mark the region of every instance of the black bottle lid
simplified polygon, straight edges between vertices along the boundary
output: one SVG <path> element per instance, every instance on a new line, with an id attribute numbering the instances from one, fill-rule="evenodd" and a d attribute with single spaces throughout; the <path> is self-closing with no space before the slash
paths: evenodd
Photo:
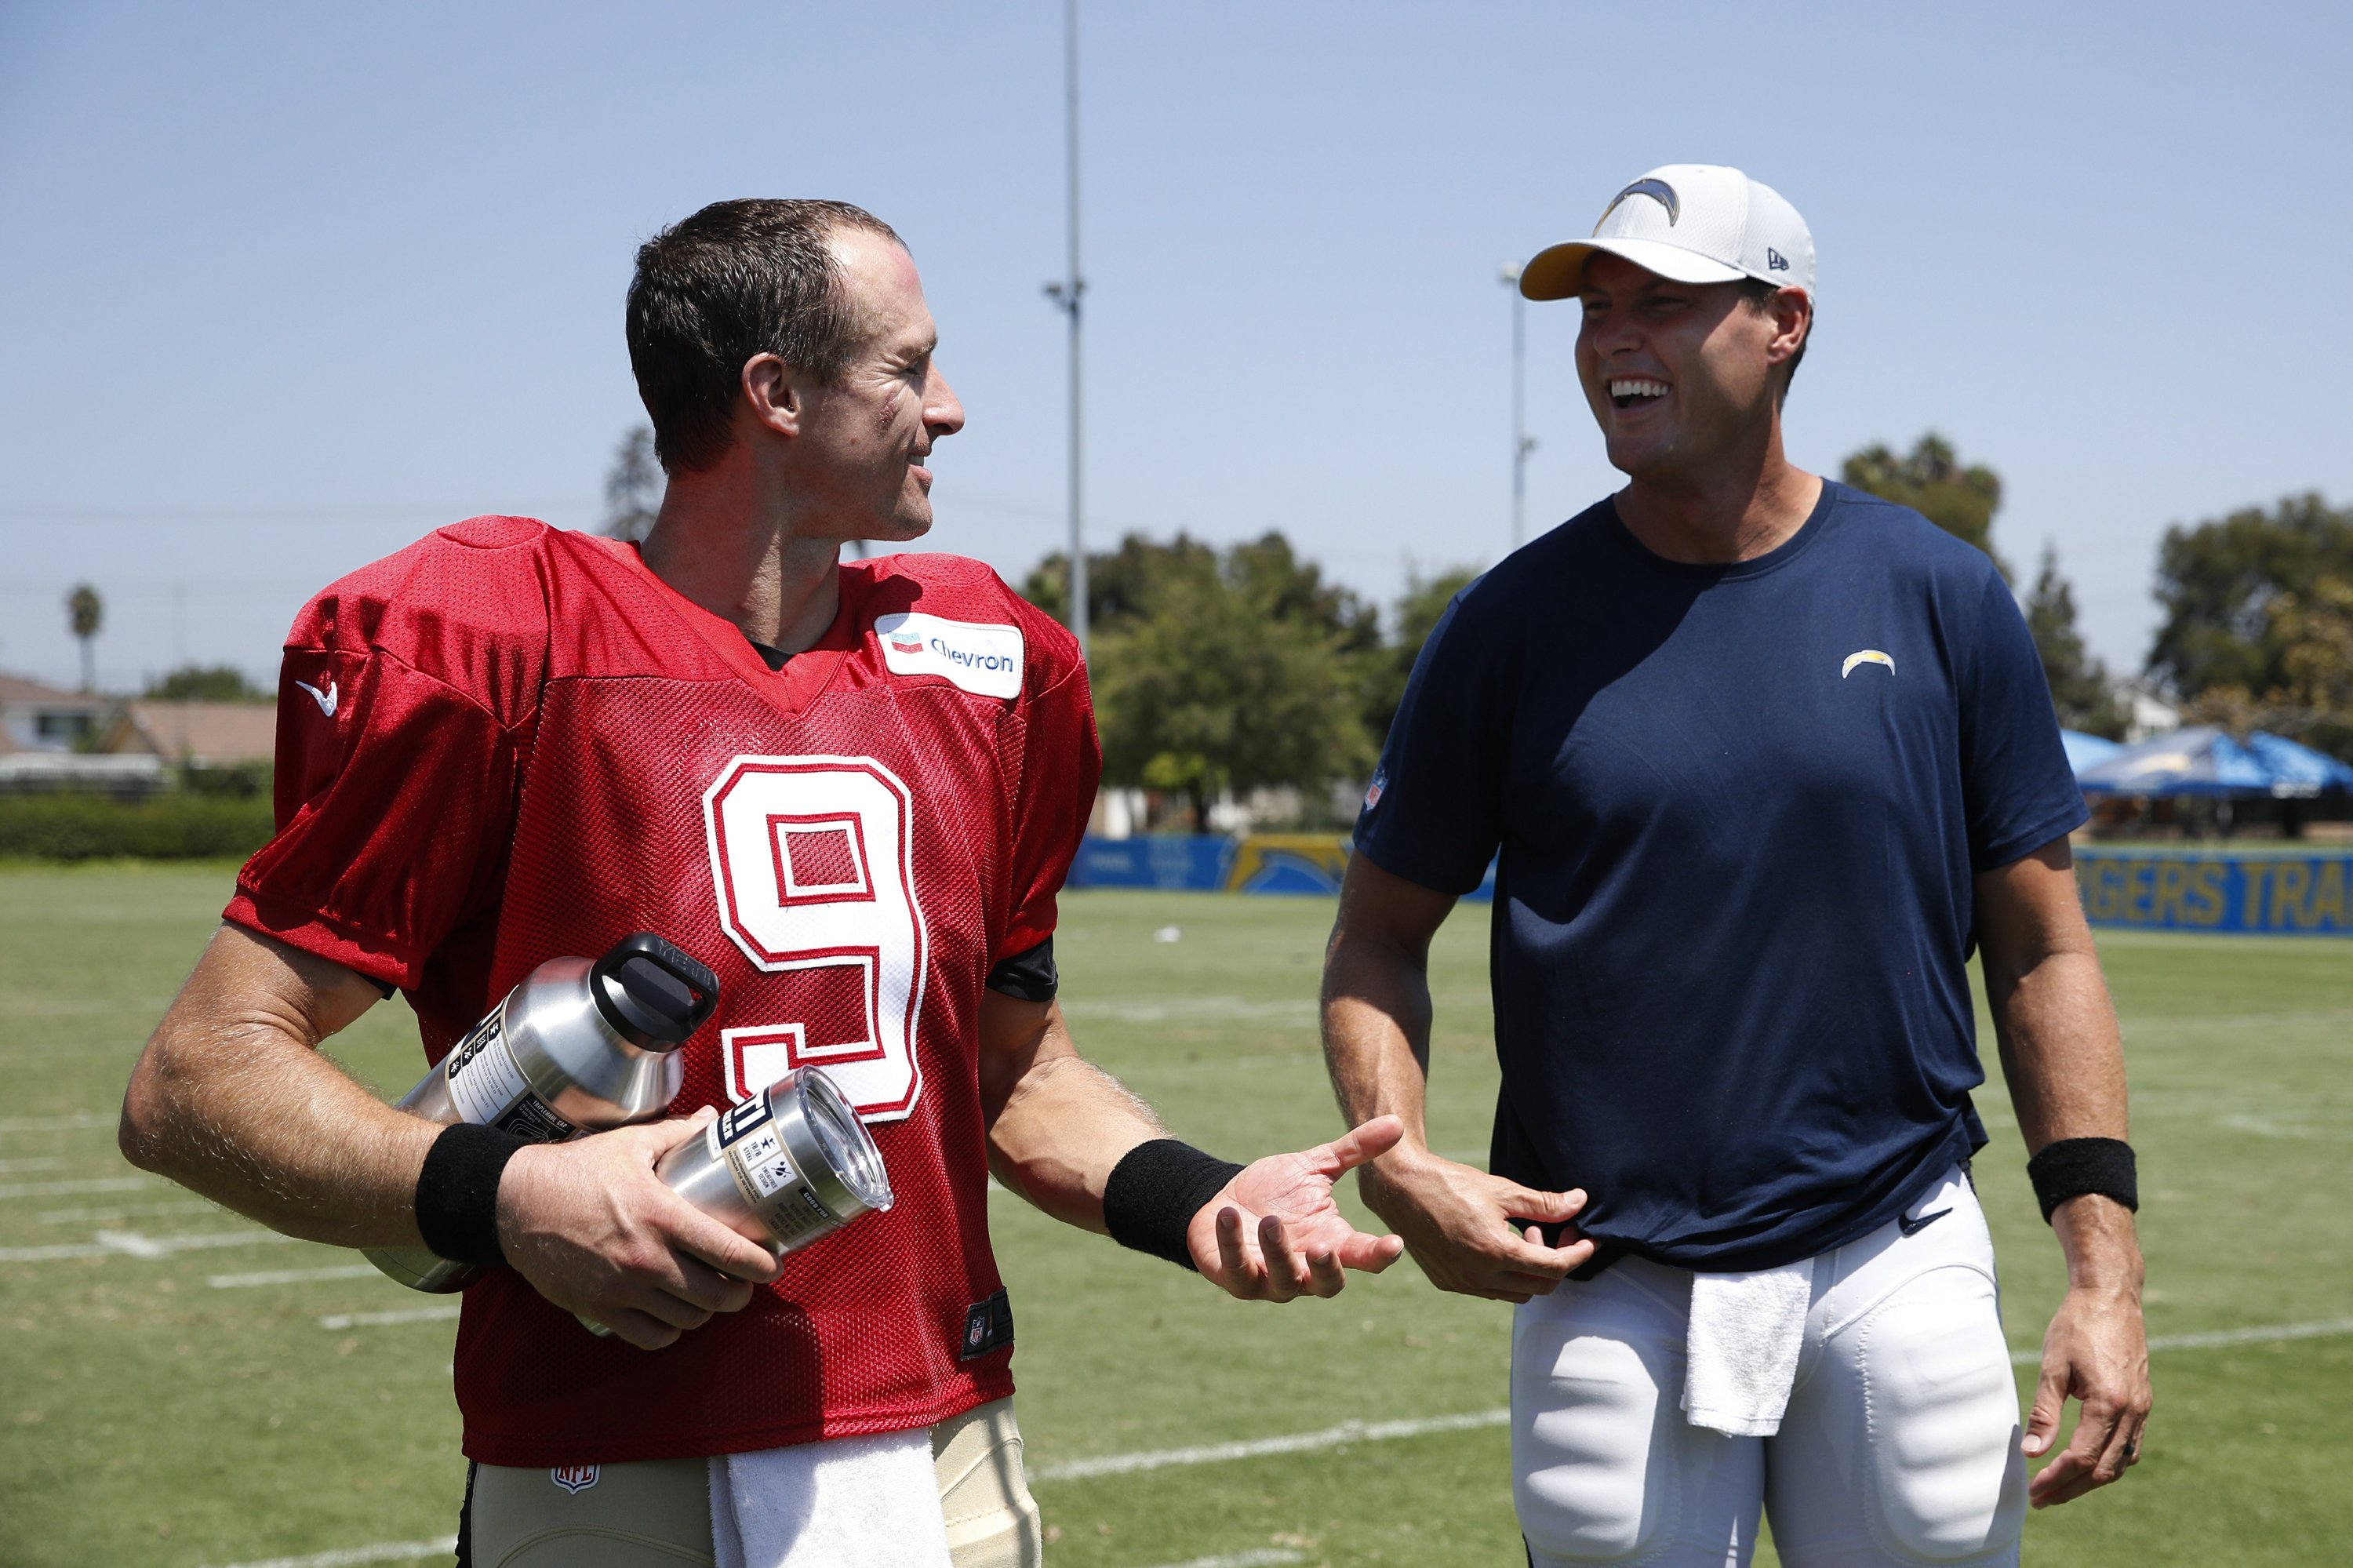
<path id="1" fill-rule="evenodd" d="M 709 969 L 656 933 L 639 931 L 615 945 L 591 967 L 590 991 L 598 1012 L 621 1037 L 644 1049 L 665 1052 L 678 1048 L 712 1014 L 720 994 L 717 980 Z"/>

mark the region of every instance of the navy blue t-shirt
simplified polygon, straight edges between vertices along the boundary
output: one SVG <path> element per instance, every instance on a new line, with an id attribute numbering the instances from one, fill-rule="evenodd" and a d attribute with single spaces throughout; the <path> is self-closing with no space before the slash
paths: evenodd
<path id="1" fill-rule="evenodd" d="M 2085 820 L 2037 654 L 2009 588 L 1986 556 L 1904 508 L 1831 482 L 1799 532 L 1767 556 L 1725 567 L 1672 563 L 1642 547 L 1605 501 L 1511 556 L 1459 595 L 1422 650 L 1356 830 L 1356 847 L 1385 871 L 1437 891 L 1468 893 L 1498 853 L 1491 967 L 1502 1078 L 1491 1167 L 1544 1190 L 1588 1189 L 1587 1234 L 1662 1262 L 1715 1272 L 1767 1267 L 1813 1255 L 1876 1228 L 1983 1139 L 1968 1095 L 1981 1081 L 1965 964 L 1974 940 L 1973 874 L 2019 860 Z"/>

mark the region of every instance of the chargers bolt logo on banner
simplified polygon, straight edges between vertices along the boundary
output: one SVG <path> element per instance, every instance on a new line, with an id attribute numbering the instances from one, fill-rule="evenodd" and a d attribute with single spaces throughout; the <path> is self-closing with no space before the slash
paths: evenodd
<path id="1" fill-rule="evenodd" d="M 1022 687 L 1024 643 L 1020 629 L 1012 625 L 965 622 L 914 611 L 879 616 L 874 624 L 887 667 L 897 675 L 937 675 L 975 694 L 1009 699 L 1018 696 Z"/>

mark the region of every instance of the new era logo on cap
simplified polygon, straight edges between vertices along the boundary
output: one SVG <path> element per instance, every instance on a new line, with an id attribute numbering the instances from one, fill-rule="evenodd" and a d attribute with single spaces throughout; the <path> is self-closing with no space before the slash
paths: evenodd
<path id="1" fill-rule="evenodd" d="M 1815 258 L 1811 236 L 1795 208 L 1777 192 L 1732 167 L 1672 164 L 1651 171 L 1620 189 L 1604 209 L 1589 238 L 1553 245 L 1530 260 L 1519 275 L 1522 293 L 1534 300 L 1565 299 L 1578 292 L 1586 262 L 1597 252 L 1611 253 L 1662 277 L 1694 284 L 1729 282 L 1750 277 L 1815 294 Z"/>

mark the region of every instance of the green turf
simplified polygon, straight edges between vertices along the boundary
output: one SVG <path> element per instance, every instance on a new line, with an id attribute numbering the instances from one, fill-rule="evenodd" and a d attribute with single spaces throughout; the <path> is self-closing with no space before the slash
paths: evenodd
<path id="1" fill-rule="evenodd" d="M 209 1277 L 346 1265 L 353 1255 L 302 1243 L 27 1261 L 21 1249 L 236 1232 L 245 1224 L 151 1180 L 121 1192 L 47 1191 L 56 1184 L 135 1180 L 114 1151 L 110 1120 L 134 1052 L 201 944 L 227 888 L 226 866 L 0 871 L 0 1565 L 220 1564 L 441 1535 L 452 1528 L 459 1475 L 446 1321 L 329 1331 L 322 1316 L 414 1307 L 424 1299 L 373 1278 L 215 1289 Z M 2129 1036 L 2155 1334 L 2339 1319 L 2353 1311 L 2353 1222 L 2341 1195 L 2353 1122 L 2351 944 L 2120 933 L 2102 941 Z M 1431 1291 L 1408 1264 L 1330 1302 L 1275 1308 L 1223 1302 L 1195 1278 L 1063 1229 L 1000 1195 L 996 1224 L 1020 1322 L 1020 1409 L 1034 1464 L 1495 1408 L 1504 1400 L 1506 1310 Z M 1160 1107 L 1176 1130 L 1236 1154 L 1327 1137 L 1335 1123 L 1316 1051 L 1313 1000 L 1327 902 L 1104 892 L 1068 897 L 1058 954 L 1080 1043 Z M 2031 1520 L 2030 1561 L 2105 1563 L 2337 1563 L 2353 1502 L 2353 1337 L 2161 1352 L 2148 1459 L 2125 1486 Z M 1127 1568 L 1272 1547 L 1307 1563 L 1510 1563 L 1518 1561 L 1501 1429 L 1486 1427 L 1305 1453 L 1039 1484 L 1058 1566 Z M 1431 1134 L 1442 1150 L 1482 1150 L 1494 1083 L 1483 981 L 1485 912 L 1468 908 L 1443 931 L 1434 957 L 1440 1020 Z M 2061 1284 L 2056 1253 L 2026 1191 L 2015 1134 L 1998 1090 L 1983 1100 L 1996 1141 L 1978 1168 L 2002 1262 L 2012 1343 L 2032 1345 Z M 405 1088 L 420 1065 L 406 1013 L 396 1003 L 373 1012 L 333 1049 L 380 1091 Z M 25 1124 L 96 1112 L 89 1128 Z"/>

